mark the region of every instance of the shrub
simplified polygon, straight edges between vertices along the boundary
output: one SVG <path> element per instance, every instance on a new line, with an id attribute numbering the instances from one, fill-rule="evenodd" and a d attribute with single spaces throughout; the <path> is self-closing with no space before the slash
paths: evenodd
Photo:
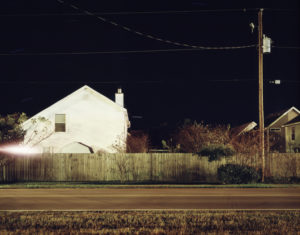
<path id="1" fill-rule="evenodd" d="M 176 146 L 180 146 L 180 152 L 195 153 L 199 153 L 204 146 L 213 145 L 218 145 L 216 144 L 222 145 L 226 144 L 230 141 L 229 134 L 229 127 L 225 126 L 215 126 L 207 125 L 200 123 L 195 122 L 192 124 L 186 124 L 178 129 L 174 136 L 175 144 Z"/>
<path id="2" fill-rule="evenodd" d="M 260 177 L 260 173 L 256 171 L 253 167 L 239 165 L 233 164 L 225 164 L 227 165 L 220 166 L 217 171 L 218 180 L 222 182 L 222 183 L 231 184 L 239 184 L 254 183 L 259 181 L 261 176 Z"/>
<path id="3" fill-rule="evenodd" d="M 253 155 L 259 153 L 260 149 L 260 132 L 257 130 L 252 130 L 252 131 L 236 136 L 232 135 L 231 138 L 230 144 L 233 146 L 237 153 L 247 154 L 251 154 Z M 265 145 L 266 151 L 269 147 L 270 152 L 274 152 L 278 151 L 283 148 L 284 144 L 284 141 L 280 134 L 272 132 L 269 132 L 269 138 L 265 132 Z"/>
<path id="4" fill-rule="evenodd" d="M 201 156 L 208 156 L 208 160 L 211 162 L 212 161 L 219 160 L 221 156 L 222 157 L 228 157 L 234 155 L 235 153 L 234 149 L 232 147 L 223 145 L 208 145 L 210 146 L 203 147 L 199 153 L 197 153 Z"/>
<path id="5" fill-rule="evenodd" d="M 131 153 L 144 153 L 148 152 L 149 148 L 149 138 L 148 134 L 145 133 L 140 131 L 133 131 L 128 135 L 127 139 L 126 148 L 126 152 Z"/>
<path id="6" fill-rule="evenodd" d="M 21 127 L 20 125 L 27 119 L 27 117 L 25 113 L 13 113 L 15 114 L 11 114 L 4 116 L 0 115 L 0 144 L 17 143 L 22 142 L 24 139 L 25 132 L 24 131 Z"/>

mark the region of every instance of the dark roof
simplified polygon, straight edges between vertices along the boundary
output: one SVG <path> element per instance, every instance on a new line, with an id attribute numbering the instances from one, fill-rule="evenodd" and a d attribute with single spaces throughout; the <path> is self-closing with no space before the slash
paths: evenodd
<path id="1" fill-rule="evenodd" d="M 285 109 L 277 112 L 275 112 L 270 114 L 265 117 L 265 126 L 269 126 L 272 123 L 282 115 L 290 109 Z"/>
<path id="2" fill-rule="evenodd" d="M 265 117 L 265 122 L 264 122 L 266 127 L 267 127 L 271 124 L 281 116 L 288 111 L 293 108 L 294 108 L 296 107 L 292 107 L 287 109 L 286 109 L 273 113 L 270 114 Z"/>
<path id="3" fill-rule="evenodd" d="M 295 123 L 300 122 L 300 115 L 296 117 L 290 121 L 285 124 L 286 125 L 292 124 Z"/>

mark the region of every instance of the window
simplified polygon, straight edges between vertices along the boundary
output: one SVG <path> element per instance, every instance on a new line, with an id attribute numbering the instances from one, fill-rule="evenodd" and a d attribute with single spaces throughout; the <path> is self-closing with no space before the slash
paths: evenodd
<path id="1" fill-rule="evenodd" d="M 270 128 L 271 133 L 272 132 L 276 132 L 282 130 L 279 128 Z"/>
<path id="2" fill-rule="evenodd" d="M 295 127 L 292 127 L 291 138 L 291 140 L 295 140 Z"/>
<path id="3" fill-rule="evenodd" d="M 65 132 L 66 130 L 65 114 L 55 114 L 55 132 Z"/>

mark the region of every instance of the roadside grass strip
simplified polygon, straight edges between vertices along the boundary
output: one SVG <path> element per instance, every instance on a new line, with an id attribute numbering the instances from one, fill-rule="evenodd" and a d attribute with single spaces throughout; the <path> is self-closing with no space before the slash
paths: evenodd
<path id="1" fill-rule="evenodd" d="M 0 211 L 0 234 L 100 234 L 299 234 L 300 228 L 300 210 L 279 211 L 275 210 L 254 211 L 240 210 L 178 210 L 121 210 L 119 211 L 21 211 L 17 212 L 5 211 Z"/>
<path id="2" fill-rule="evenodd" d="M 25 182 L 21 183 L 0 184 L 0 189 L 15 189 L 38 188 L 296 188 L 300 188 L 300 184 L 265 184 L 261 183 L 249 184 L 114 184 L 110 184 L 90 182 Z"/>

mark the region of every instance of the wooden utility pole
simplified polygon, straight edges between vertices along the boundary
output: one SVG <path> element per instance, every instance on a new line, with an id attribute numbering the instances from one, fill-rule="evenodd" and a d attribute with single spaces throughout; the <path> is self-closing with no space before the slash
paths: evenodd
<path id="1" fill-rule="evenodd" d="M 262 182 L 264 182 L 265 170 L 265 158 L 264 137 L 264 117 L 263 96 L 263 34 L 262 17 L 263 9 L 260 9 L 258 15 L 258 44 L 259 74 L 259 121 L 260 141 L 260 154 L 262 162 Z"/>

